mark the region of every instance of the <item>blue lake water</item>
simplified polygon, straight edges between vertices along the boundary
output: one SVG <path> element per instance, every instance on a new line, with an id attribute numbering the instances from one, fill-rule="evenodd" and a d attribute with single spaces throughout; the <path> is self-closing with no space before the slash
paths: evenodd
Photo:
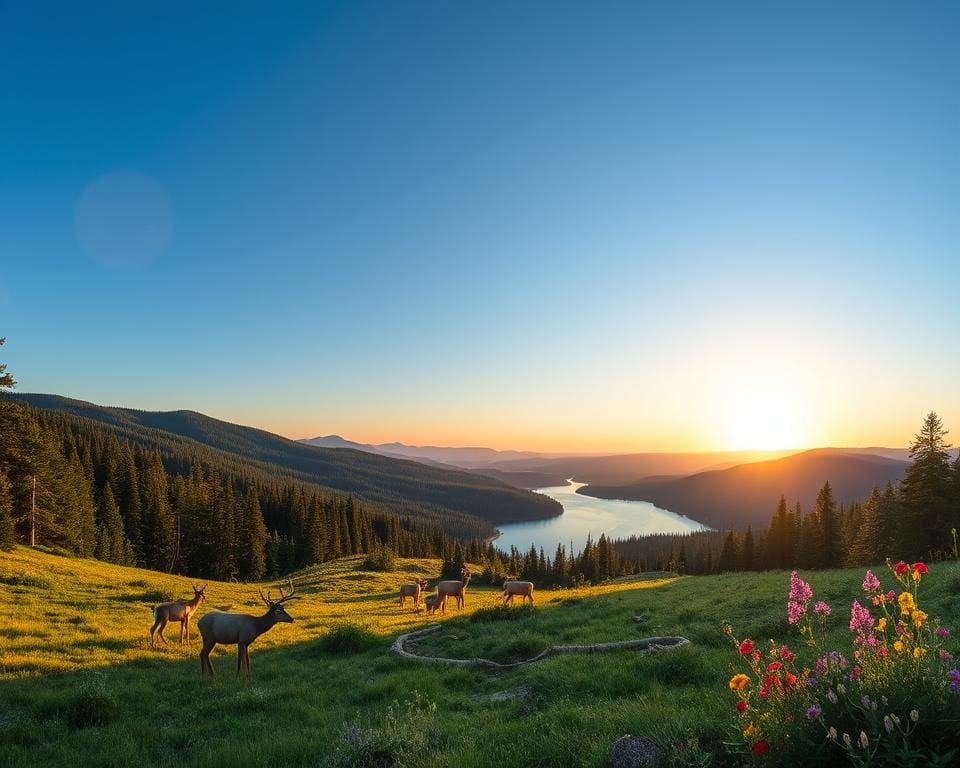
<path id="1" fill-rule="evenodd" d="M 567 486 L 542 488 L 534 490 L 558 501 L 565 509 L 560 516 L 546 520 L 499 525 L 500 536 L 493 542 L 496 548 L 507 550 L 514 545 L 521 551 L 529 550 L 531 543 L 543 548 L 551 558 L 559 542 L 569 547 L 572 539 L 575 551 L 581 550 L 589 533 L 595 541 L 603 532 L 609 538 L 626 538 L 633 534 L 684 533 L 709 528 L 694 520 L 660 508 L 649 502 L 599 499 L 577 494 L 576 490 L 587 484 L 570 482 Z"/>

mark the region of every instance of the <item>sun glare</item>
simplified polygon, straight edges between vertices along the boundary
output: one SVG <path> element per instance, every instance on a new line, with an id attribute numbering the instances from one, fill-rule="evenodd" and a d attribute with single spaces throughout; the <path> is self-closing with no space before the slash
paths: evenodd
<path id="1" fill-rule="evenodd" d="M 728 404 L 726 429 L 728 450 L 766 450 L 801 447 L 805 442 L 804 422 L 798 407 L 786 398 L 764 393 L 749 393 L 737 397 Z"/>

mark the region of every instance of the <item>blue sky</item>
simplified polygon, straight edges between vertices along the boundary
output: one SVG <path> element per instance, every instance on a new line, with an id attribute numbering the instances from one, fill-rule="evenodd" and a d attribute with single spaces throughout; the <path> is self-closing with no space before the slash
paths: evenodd
<path id="1" fill-rule="evenodd" d="M 357 439 L 567 450 L 717 449 L 759 443 L 904 444 L 929 408 L 960 429 L 958 330 L 960 326 L 960 100 L 958 96 L 960 7 L 953 3 L 500 3 L 352 3 L 171 5 L 153 13 L 125 5 L 8 4 L 0 32 L 0 333 L 9 339 L 2 353 L 25 391 L 50 391 L 99 402 L 155 409 L 190 408 L 299 437 L 336 431 Z M 731 423 L 752 418 L 782 426 L 745 435 Z"/>

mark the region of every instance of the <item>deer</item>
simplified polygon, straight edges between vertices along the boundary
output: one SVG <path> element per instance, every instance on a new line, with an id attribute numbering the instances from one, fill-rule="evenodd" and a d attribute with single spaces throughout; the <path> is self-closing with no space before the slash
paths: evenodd
<path id="1" fill-rule="evenodd" d="M 529 598 L 532 605 L 533 601 L 533 597 L 534 583 L 527 581 L 512 581 L 508 580 L 503 583 L 503 592 L 504 604 L 512 603 L 515 596 L 521 596 L 523 601 Z"/>
<path id="2" fill-rule="evenodd" d="M 402 584 L 399 589 L 399 605 L 402 609 L 404 605 L 407 597 L 412 597 L 415 608 L 419 609 L 421 596 L 427 585 L 426 579 L 421 579 L 414 583 Z"/>
<path id="3" fill-rule="evenodd" d="M 464 597 L 466 588 L 470 581 L 472 574 L 467 567 L 463 567 L 461 571 L 461 580 L 448 580 L 440 581 L 437 586 L 438 595 L 443 597 L 440 607 L 441 613 L 445 613 L 446 597 L 455 597 L 458 610 L 462 608 L 465 602 Z"/>
<path id="4" fill-rule="evenodd" d="M 190 618 L 204 601 L 206 585 L 200 588 L 193 584 L 194 598 L 189 601 L 177 601 L 164 603 L 153 606 L 152 611 L 154 623 L 150 631 L 151 647 L 156 649 L 156 637 L 158 634 L 164 645 L 168 645 L 163 633 L 167 622 L 180 622 L 180 644 L 190 644 L 189 631 Z"/>
<path id="5" fill-rule="evenodd" d="M 424 601 L 427 615 L 433 615 L 437 609 L 445 611 L 446 596 L 439 594 L 426 596 Z"/>
<path id="6" fill-rule="evenodd" d="M 281 597 L 275 601 L 270 590 L 266 596 L 258 589 L 259 596 L 267 607 L 266 613 L 259 616 L 213 611 L 202 617 L 198 622 L 198 628 L 203 639 L 203 646 L 200 654 L 201 674 L 208 673 L 213 677 L 214 671 L 210 658 L 210 653 L 217 644 L 238 645 L 237 675 L 243 668 L 249 676 L 251 670 L 248 646 L 278 623 L 293 623 L 294 619 L 285 611 L 284 604 L 295 597 L 295 589 L 290 581 L 290 592 L 286 594 L 280 587 Z"/>

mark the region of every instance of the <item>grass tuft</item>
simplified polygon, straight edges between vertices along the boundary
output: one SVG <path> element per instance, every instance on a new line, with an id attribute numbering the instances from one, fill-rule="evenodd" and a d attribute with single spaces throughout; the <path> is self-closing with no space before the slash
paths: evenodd
<path id="1" fill-rule="evenodd" d="M 514 621 L 525 618 L 529 618 L 535 614 L 535 609 L 533 605 L 529 604 L 524 604 L 515 607 L 500 604 L 492 607 L 484 608 L 479 609 L 469 616 L 469 621 L 479 623 L 502 621 Z"/>
<path id="2" fill-rule="evenodd" d="M 349 655 L 361 653 L 374 649 L 382 644 L 382 640 L 367 627 L 363 625 L 344 623 L 335 626 L 325 635 L 316 642 L 316 646 L 321 652 L 340 655 Z"/>

